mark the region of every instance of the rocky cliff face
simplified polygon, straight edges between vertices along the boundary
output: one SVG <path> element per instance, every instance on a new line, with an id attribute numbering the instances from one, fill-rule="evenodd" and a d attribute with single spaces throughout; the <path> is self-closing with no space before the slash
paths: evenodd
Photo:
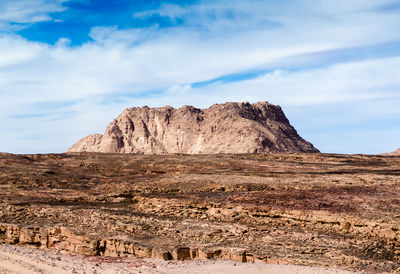
<path id="1" fill-rule="evenodd" d="M 302 139 L 291 125 L 280 107 L 266 102 L 254 103 L 234 103 L 216 104 L 207 109 L 198 109 L 191 106 L 186 106 L 176 109 L 169 106 L 158 108 L 143 107 L 126 109 L 119 117 L 109 124 L 104 134 L 96 134 L 85 137 L 69 148 L 66 152 L 85 152 L 158 154 L 177 153 L 193 154 L 238 153 L 298 152 L 307 152 L 312 153 L 319 152 L 312 144 Z"/>

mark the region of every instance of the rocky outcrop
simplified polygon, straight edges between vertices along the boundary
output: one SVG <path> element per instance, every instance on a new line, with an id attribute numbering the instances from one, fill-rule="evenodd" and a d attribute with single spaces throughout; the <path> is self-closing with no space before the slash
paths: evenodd
<path id="1" fill-rule="evenodd" d="M 395 156 L 400 156 L 400 148 L 392 152 L 386 154 L 386 155 Z"/>
<path id="2" fill-rule="evenodd" d="M 78 235 L 63 227 L 56 227 L 46 228 L 35 226 L 22 226 L 14 224 L 8 224 L 0 223 L 0 244 L 16 244 L 32 246 L 59 251 L 65 251 L 77 254 L 117 257 L 126 257 L 133 256 L 141 258 L 151 258 L 163 260 L 176 260 L 215 259 L 219 258 L 244 262 L 266 262 L 265 258 L 258 258 L 240 248 L 216 248 L 212 249 L 192 247 L 175 247 L 170 249 L 158 248 L 144 244 L 120 239 L 95 239 Z"/>
<path id="3" fill-rule="evenodd" d="M 236 153 L 300 152 L 307 152 L 312 153 L 319 152 L 312 144 L 300 137 L 288 120 L 280 107 L 266 102 L 254 103 L 234 103 L 216 104 L 207 109 L 198 109 L 191 106 L 185 106 L 176 110 L 169 106 L 158 108 L 143 107 L 126 109 L 119 117 L 109 124 L 104 134 L 96 134 L 85 137 L 69 148 L 66 152 L 92 152 L 117 153 L 162 154 L 174 153 L 197 154 Z"/>

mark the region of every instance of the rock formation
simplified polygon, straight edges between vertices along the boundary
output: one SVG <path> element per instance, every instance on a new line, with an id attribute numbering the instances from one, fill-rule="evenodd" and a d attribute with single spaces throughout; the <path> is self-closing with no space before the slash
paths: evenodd
<path id="1" fill-rule="evenodd" d="M 178 109 L 168 106 L 160 108 L 150 108 L 146 106 L 139 108 L 129 108 L 122 112 L 119 117 L 109 124 L 104 134 L 96 134 L 85 137 L 69 148 L 66 152 L 92 152 L 115 153 L 161 154 L 174 153 L 197 154 L 232 153 L 302 152 L 314 153 L 319 152 L 313 145 L 300 137 L 288 120 L 280 107 L 266 102 L 254 103 L 234 103 L 216 104 L 207 109 L 198 109 L 191 106 L 185 106 Z"/>
<path id="2" fill-rule="evenodd" d="M 392 152 L 386 154 L 384 155 L 396 156 L 400 156 L 400 148 Z"/>

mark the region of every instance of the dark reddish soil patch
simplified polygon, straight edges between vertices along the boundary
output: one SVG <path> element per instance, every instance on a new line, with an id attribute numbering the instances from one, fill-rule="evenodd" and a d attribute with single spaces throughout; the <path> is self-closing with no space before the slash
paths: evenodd
<path id="1" fill-rule="evenodd" d="M 299 189 L 279 190 L 273 191 L 267 190 L 240 194 L 236 193 L 229 197 L 227 201 L 237 204 L 247 204 L 265 206 L 282 209 L 309 210 L 327 210 L 333 212 L 353 212 L 359 210 L 359 202 L 353 200 L 356 198 L 362 198 L 366 196 L 373 197 L 377 196 L 383 192 L 376 187 L 366 186 L 354 186 L 350 187 L 337 187 L 313 189 Z"/>

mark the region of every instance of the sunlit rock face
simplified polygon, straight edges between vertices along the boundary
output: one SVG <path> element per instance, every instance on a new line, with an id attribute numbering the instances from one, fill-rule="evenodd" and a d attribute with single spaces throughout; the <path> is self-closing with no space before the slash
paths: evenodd
<path id="1" fill-rule="evenodd" d="M 92 152 L 117 153 L 162 154 L 175 153 L 196 154 L 241 153 L 300 152 L 314 153 L 319 152 L 312 144 L 300 137 L 295 129 L 291 125 L 280 107 L 266 102 L 252 103 L 235 103 L 215 104 L 207 109 L 198 109 L 192 106 L 184 106 L 178 109 L 168 106 L 160 108 L 150 108 L 146 106 L 139 108 L 129 108 L 124 111 L 113 121 L 109 124 L 104 134 L 96 134 L 85 137 L 72 146 L 66 152 Z"/>
<path id="2" fill-rule="evenodd" d="M 389 155 L 396 156 L 400 155 L 400 148 L 392 152 L 386 154 Z"/>

